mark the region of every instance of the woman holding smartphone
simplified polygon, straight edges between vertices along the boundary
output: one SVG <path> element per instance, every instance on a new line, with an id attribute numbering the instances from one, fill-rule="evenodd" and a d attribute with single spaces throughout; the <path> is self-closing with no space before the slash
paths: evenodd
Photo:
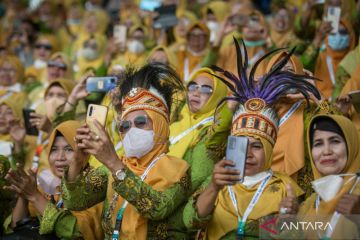
<path id="1" fill-rule="evenodd" d="M 277 138 L 278 126 L 278 119 L 275 110 L 271 107 L 286 90 L 282 85 L 274 82 L 282 80 L 282 84 L 298 89 L 302 92 L 306 89 L 313 92 L 319 97 L 318 91 L 306 81 L 305 76 L 292 74 L 281 71 L 281 67 L 272 70 L 263 76 L 258 85 L 254 84 L 254 75 L 256 68 L 252 68 L 249 77 L 246 73 L 247 59 L 244 64 L 240 57 L 238 64 L 240 66 L 239 79 L 235 75 L 227 74 L 229 80 L 237 87 L 233 88 L 233 96 L 226 98 L 240 103 L 234 114 L 231 126 L 231 135 L 248 139 L 247 149 L 242 149 L 246 154 L 246 160 L 244 169 L 235 169 L 235 163 L 225 158 L 215 165 L 212 176 L 204 186 L 203 191 L 192 198 L 187 205 L 184 212 L 184 222 L 190 228 L 200 228 L 205 229 L 206 239 L 231 239 L 247 237 L 253 237 L 270 238 L 270 234 L 274 229 L 270 231 L 261 231 L 260 225 L 274 218 L 276 213 L 291 213 L 287 208 L 279 209 L 279 205 L 287 195 L 290 206 L 297 204 L 296 198 L 301 195 L 302 191 L 290 177 L 270 170 L 272 159 L 272 150 Z M 291 54 L 286 54 L 280 61 L 280 66 L 286 64 Z M 244 171 L 245 176 L 241 184 L 240 171 Z M 241 48 L 237 45 L 237 53 L 239 57 Z M 223 72 L 220 68 L 216 70 Z M 246 50 L 244 46 L 245 55 Z"/>
<path id="2" fill-rule="evenodd" d="M 116 106 L 118 113 L 118 128 L 120 132 L 125 153 L 125 157 L 119 158 L 109 137 L 104 128 L 97 121 L 93 122 L 99 133 L 93 133 L 88 126 L 84 125 L 78 129 L 76 137 L 77 145 L 84 152 L 94 156 L 104 165 L 85 176 L 80 174 L 82 166 L 75 164 L 70 166 L 69 173 L 65 178 L 65 188 L 68 194 L 64 205 L 70 209 L 85 209 L 100 202 L 104 203 L 103 213 L 101 217 L 105 239 L 165 239 L 170 238 L 179 239 L 186 238 L 186 232 L 178 228 L 182 219 L 173 217 L 174 212 L 190 196 L 191 180 L 188 164 L 179 158 L 168 156 L 169 121 L 173 92 L 182 87 L 181 81 L 170 67 L 158 63 L 154 64 L 150 63 L 135 71 L 127 70 L 124 81 L 121 86 L 116 97 L 120 100 L 120 104 Z M 89 186 L 93 186 L 96 191 L 89 191 Z"/>

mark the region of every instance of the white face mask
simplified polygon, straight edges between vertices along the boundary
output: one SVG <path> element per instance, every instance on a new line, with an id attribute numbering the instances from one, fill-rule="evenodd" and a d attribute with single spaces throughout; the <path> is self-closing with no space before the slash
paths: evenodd
<path id="1" fill-rule="evenodd" d="M 95 60 L 98 56 L 99 55 L 98 51 L 91 48 L 83 48 L 82 51 L 82 56 L 86 59 L 92 61 L 90 60 Z"/>
<path id="2" fill-rule="evenodd" d="M 47 66 L 47 62 L 40 59 L 36 59 L 33 64 L 36 69 L 38 69 L 43 68 Z"/>
<path id="3" fill-rule="evenodd" d="M 242 184 L 247 188 L 251 188 L 264 179 L 269 175 L 269 173 L 268 171 L 264 171 L 262 172 L 261 172 L 251 176 L 245 176 Z"/>
<path id="4" fill-rule="evenodd" d="M 137 54 L 139 54 L 145 51 L 145 47 L 143 43 L 141 41 L 137 40 L 131 40 L 127 43 L 127 47 L 130 52 Z"/>
<path id="5" fill-rule="evenodd" d="M 62 105 L 65 104 L 66 100 L 65 99 L 55 98 L 57 97 L 53 97 L 48 99 L 47 98 L 44 102 L 46 111 L 46 116 L 51 120 L 52 120 L 56 113 L 58 108 Z"/>
<path id="6" fill-rule="evenodd" d="M 214 42 L 216 38 L 217 33 L 220 27 L 219 23 L 218 23 L 215 21 L 207 21 L 207 23 L 206 24 L 210 31 L 210 42 Z"/>
<path id="7" fill-rule="evenodd" d="M 312 181 L 312 186 L 314 190 L 320 197 L 323 201 L 327 202 L 334 198 L 337 194 L 344 184 L 344 181 L 342 177 L 343 176 L 351 175 L 355 177 L 355 175 L 353 174 L 341 174 L 337 175 L 329 175 L 321 178 L 314 181 Z M 352 180 L 352 178 L 350 178 L 345 184 Z"/>
<path id="8" fill-rule="evenodd" d="M 145 130 L 134 127 L 132 127 L 126 134 L 124 139 L 122 141 L 126 157 L 135 157 L 139 159 L 146 154 L 153 148 L 154 144 L 154 131 L 152 130 Z"/>

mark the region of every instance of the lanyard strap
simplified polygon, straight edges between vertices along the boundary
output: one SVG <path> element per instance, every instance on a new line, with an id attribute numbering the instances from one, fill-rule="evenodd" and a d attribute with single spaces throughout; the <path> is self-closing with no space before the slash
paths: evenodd
<path id="1" fill-rule="evenodd" d="M 2 101 L 8 99 L 10 97 L 12 97 L 10 96 L 14 93 L 13 92 L 9 92 L 0 97 L 0 101 Z"/>
<path id="2" fill-rule="evenodd" d="M 116 217 L 115 227 L 113 232 L 112 239 L 113 240 L 118 240 L 119 238 L 119 233 L 121 226 L 122 221 L 124 212 L 128 204 L 128 200 L 127 202 L 126 199 L 122 206 L 119 210 Z M 164 156 L 164 153 L 162 153 L 162 154 L 155 158 L 150 164 L 141 176 L 141 181 L 144 181 L 149 172 L 153 167 L 158 160 L 163 156 Z M 116 192 L 116 197 L 114 197 L 114 203 L 117 199 L 117 194 Z"/>
<path id="3" fill-rule="evenodd" d="M 184 77 L 183 81 L 186 82 L 190 79 L 189 78 L 193 72 L 194 72 L 201 67 L 200 64 L 197 64 L 191 72 L 190 74 L 189 58 L 185 57 L 184 62 L 184 70 L 183 68 L 184 73 Z"/>
<path id="4" fill-rule="evenodd" d="M 272 176 L 272 172 L 271 170 L 267 173 L 269 174 L 261 183 L 254 195 L 247 208 L 244 213 L 243 217 L 241 219 L 238 209 L 237 205 L 238 206 L 236 197 L 231 186 L 228 186 L 228 191 L 233 205 L 235 210 L 238 217 L 238 225 L 237 234 L 240 235 L 244 235 L 244 228 L 248 217 L 252 211 L 258 201 L 264 190 L 266 186 L 266 185 L 271 178 Z"/>
<path id="5" fill-rule="evenodd" d="M 341 215 L 341 214 L 336 211 L 335 211 L 332 216 L 330 222 L 330 227 L 327 228 L 323 237 L 322 238 L 318 232 L 319 239 L 330 239 L 339 219 Z M 350 191 L 349 190 L 349 194 L 350 194 L 354 191 L 360 180 L 360 176 L 358 176 Z M 317 195 L 315 204 L 316 208 L 316 213 L 318 213 L 318 211 L 320 204 L 320 197 L 321 196 Z"/>
<path id="6" fill-rule="evenodd" d="M 189 128 L 178 135 L 169 139 L 170 143 L 170 145 L 172 145 L 176 143 L 195 129 L 201 125 L 203 125 L 214 120 L 214 116 L 212 116 L 205 119 L 204 119 L 200 122 Z"/>
<path id="7" fill-rule="evenodd" d="M 57 208 L 59 209 L 63 207 L 63 203 L 64 203 L 63 199 L 60 199 L 56 205 L 56 209 Z"/>
<path id="8" fill-rule="evenodd" d="M 248 67 L 250 68 L 264 53 L 264 50 L 262 49 L 256 53 L 249 61 Z"/>
<path id="9" fill-rule="evenodd" d="M 286 122 L 292 115 L 301 105 L 303 101 L 304 100 L 299 100 L 299 101 L 292 105 L 292 106 L 280 120 L 279 122 L 279 126 L 280 126 Z"/>
<path id="10" fill-rule="evenodd" d="M 42 143 L 43 132 L 40 130 L 36 140 L 36 151 L 33 157 L 32 166 L 33 169 L 37 169 L 39 165 L 40 157 L 41 154 L 43 150 L 45 145 L 49 143 L 48 139 L 43 142 Z"/>
<path id="11" fill-rule="evenodd" d="M 335 85 L 336 81 L 335 79 L 335 75 L 334 71 L 331 57 L 328 54 L 326 57 L 326 61 L 328 70 L 330 77 L 330 79 L 333 85 Z"/>

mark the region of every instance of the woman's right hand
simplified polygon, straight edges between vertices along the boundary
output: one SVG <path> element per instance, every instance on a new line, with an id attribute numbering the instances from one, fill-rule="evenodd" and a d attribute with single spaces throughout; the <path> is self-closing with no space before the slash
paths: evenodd
<path id="1" fill-rule="evenodd" d="M 86 82 L 88 78 L 94 76 L 94 74 L 92 73 L 87 73 L 89 74 L 85 74 L 76 85 L 72 91 L 67 101 L 72 105 L 74 106 L 82 99 L 83 99 L 89 95 L 89 94 L 86 89 Z"/>
<path id="2" fill-rule="evenodd" d="M 219 191 L 224 187 L 229 185 L 233 185 L 240 181 L 241 180 L 240 173 L 240 172 L 236 170 L 231 168 L 235 166 L 234 162 L 229 160 L 228 160 L 224 159 L 218 162 L 214 167 L 212 179 L 211 186 L 214 190 Z"/>

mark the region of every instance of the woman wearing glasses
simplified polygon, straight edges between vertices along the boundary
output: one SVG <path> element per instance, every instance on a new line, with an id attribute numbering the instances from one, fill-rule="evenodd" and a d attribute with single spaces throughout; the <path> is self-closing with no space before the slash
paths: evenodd
<path id="1" fill-rule="evenodd" d="M 105 130 L 98 122 L 94 122 L 98 133 L 91 132 L 87 124 L 78 129 L 76 139 L 78 147 L 85 153 L 93 154 L 104 166 L 81 176 L 81 163 L 74 162 L 69 169 L 64 186 L 67 193 L 64 206 L 72 210 L 88 208 L 97 203 L 104 201 L 104 208 L 101 216 L 105 239 L 185 239 L 187 234 L 177 227 L 182 221 L 181 217 L 175 218 L 174 213 L 181 204 L 185 202 L 190 193 L 191 178 L 188 171 L 189 166 L 185 161 L 168 155 L 169 121 L 173 92 L 182 87 L 182 83 L 173 70 L 165 65 L 149 63 L 136 71 L 128 70 L 116 97 L 120 100 L 120 104 L 115 107 L 118 111 L 119 127 L 125 154 L 123 158 L 118 157 L 114 149 L 113 144 Z"/>
<path id="2" fill-rule="evenodd" d="M 211 76 L 215 73 L 210 68 L 201 68 L 191 76 L 187 85 L 187 101 L 180 114 L 180 120 L 173 123 L 170 127 L 170 140 L 169 155 L 175 156 L 183 159 L 188 162 L 191 167 L 192 185 L 192 191 L 194 192 L 207 177 L 211 174 L 213 167 L 213 161 L 207 157 L 205 143 L 208 129 L 213 124 L 215 110 L 220 100 L 226 96 L 227 92 L 227 86 L 215 77 Z"/>

